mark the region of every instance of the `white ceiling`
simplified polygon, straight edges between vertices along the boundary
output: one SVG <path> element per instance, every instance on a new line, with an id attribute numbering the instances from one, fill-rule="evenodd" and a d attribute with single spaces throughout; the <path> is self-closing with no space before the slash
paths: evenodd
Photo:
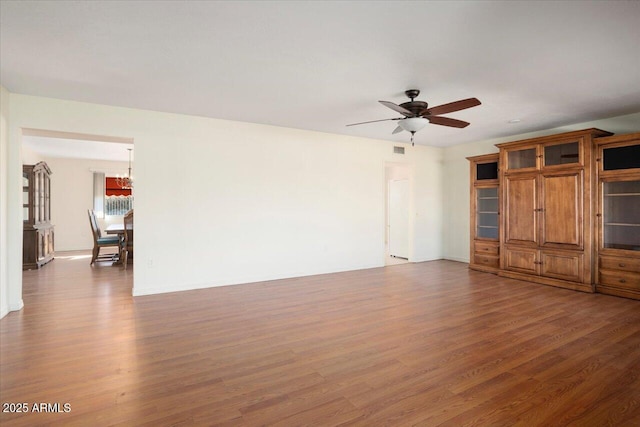
<path id="1" fill-rule="evenodd" d="M 469 97 L 478 97 L 483 105 L 447 116 L 471 122 L 470 127 L 459 129 L 430 125 L 416 134 L 416 143 L 442 146 L 511 135 L 640 111 L 640 1 L 497 2 L 388 2 L 382 1 L 322 2 L 104 1 L 1 1 L 0 6 L 0 80 L 10 92 L 161 111 L 180 113 L 397 141 L 409 141 L 407 132 L 392 136 L 394 121 L 349 127 L 345 124 L 400 116 L 376 101 L 405 102 L 404 89 L 421 88 L 420 98 L 433 106 Z M 510 119 L 520 119 L 521 123 L 509 124 Z"/>

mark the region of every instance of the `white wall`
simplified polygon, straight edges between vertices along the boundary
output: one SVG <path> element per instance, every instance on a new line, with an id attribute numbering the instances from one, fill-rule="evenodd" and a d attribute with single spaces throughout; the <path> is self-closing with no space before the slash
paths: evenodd
<path id="1" fill-rule="evenodd" d="M 10 96 L 8 91 L 4 87 L 0 86 L 0 318 L 4 317 L 9 311 L 8 294 L 8 273 L 7 269 L 8 261 L 7 219 L 8 167 L 7 169 L 8 140 L 9 100 Z"/>
<path id="2" fill-rule="evenodd" d="M 570 131 L 591 128 L 597 128 L 618 134 L 626 134 L 640 131 L 640 113 L 627 115 L 566 126 L 548 130 L 482 141 L 450 147 L 444 150 L 443 178 L 445 199 L 444 204 L 444 229 L 445 237 L 443 247 L 444 258 L 467 262 L 469 261 L 469 243 L 470 239 L 469 218 L 470 203 L 469 186 L 469 164 L 465 157 L 498 152 L 495 144 Z"/>
<path id="3" fill-rule="evenodd" d="M 441 184 L 441 148 L 406 146 L 406 154 L 400 157 L 392 153 L 393 143 L 389 142 L 253 124 L 65 101 L 11 94 L 10 144 L 20 144 L 20 128 L 30 128 L 134 138 L 136 149 L 136 251 L 134 274 L 134 294 L 145 294 L 373 267 L 384 265 L 384 161 L 404 161 L 414 166 L 414 233 L 413 261 L 420 261 L 441 258 L 442 199 Z M 12 265 L 14 277 L 19 281 L 18 266 Z M 9 236 L 17 246 L 18 236 L 15 232 Z M 18 162 L 20 157 L 14 153 L 9 161 Z M 13 179 L 19 178 L 15 167 Z"/>
<path id="4" fill-rule="evenodd" d="M 93 240 L 86 211 L 93 208 L 93 170 L 100 171 L 126 171 L 129 163 L 88 159 L 55 158 L 48 157 L 44 159 L 52 170 L 51 185 L 51 221 L 55 228 L 55 252 L 91 249 L 93 245 Z M 109 222 L 122 221 L 122 216 L 108 218 Z M 103 229 L 105 225 L 105 220 L 99 219 Z"/>
<path id="5" fill-rule="evenodd" d="M 21 148 L 22 156 L 22 165 L 34 165 L 41 161 L 46 161 L 45 157 L 39 153 L 24 145 L 23 144 Z"/>

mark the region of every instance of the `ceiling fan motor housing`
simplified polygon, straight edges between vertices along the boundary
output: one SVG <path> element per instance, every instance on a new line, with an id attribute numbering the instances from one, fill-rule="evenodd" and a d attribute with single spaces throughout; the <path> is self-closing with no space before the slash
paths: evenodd
<path id="1" fill-rule="evenodd" d="M 428 108 L 428 103 L 421 101 L 414 101 L 415 98 L 420 94 L 420 90 L 416 89 L 405 90 L 406 97 L 410 97 L 411 101 L 400 104 L 400 106 L 413 113 L 414 117 L 419 116 L 421 112 L 422 112 Z"/>
<path id="2" fill-rule="evenodd" d="M 428 103 L 427 103 L 423 101 L 409 101 L 411 102 L 407 102 L 400 104 L 400 106 L 408 110 L 414 114 L 414 116 L 419 116 L 422 112 L 428 108 Z"/>

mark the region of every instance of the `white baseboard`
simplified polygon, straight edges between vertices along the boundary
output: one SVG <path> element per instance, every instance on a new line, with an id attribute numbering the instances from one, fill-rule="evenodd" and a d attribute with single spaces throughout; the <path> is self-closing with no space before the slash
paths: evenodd
<path id="1" fill-rule="evenodd" d="M 454 261 L 466 263 L 469 263 L 469 259 L 467 258 L 455 257 L 445 256 L 444 259 Z"/>

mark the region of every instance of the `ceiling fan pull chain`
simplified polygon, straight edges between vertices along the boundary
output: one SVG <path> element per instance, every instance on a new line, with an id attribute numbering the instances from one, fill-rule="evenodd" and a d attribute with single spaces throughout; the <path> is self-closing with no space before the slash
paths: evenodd
<path id="1" fill-rule="evenodd" d="M 414 137 L 415 131 L 411 131 L 411 141 L 413 147 L 414 145 Z"/>

